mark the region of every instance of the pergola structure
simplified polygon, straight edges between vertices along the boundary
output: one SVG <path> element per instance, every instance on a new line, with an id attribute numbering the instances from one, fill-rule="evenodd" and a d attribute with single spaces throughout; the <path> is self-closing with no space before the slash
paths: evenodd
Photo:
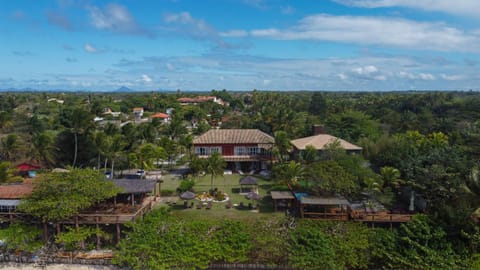
<path id="1" fill-rule="evenodd" d="M 278 211 L 278 207 L 288 207 L 288 205 L 293 205 L 295 198 L 291 191 L 271 191 L 270 193 L 273 201 L 274 211 Z"/>
<path id="2" fill-rule="evenodd" d="M 241 194 L 245 194 L 249 192 L 253 192 L 258 193 L 258 179 L 252 176 L 247 176 L 241 179 L 240 180 L 240 192 Z M 245 188 L 248 188 L 248 190 L 245 190 Z"/>
<path id="3" fill-rule="evenodd" d="M 302 197 L 300 203 L 300 214 L 302 218 L 306 217 L 330 220 L 348 220 L 348 210 L 350 203 L 345 199 L 341 197 L 331 196 L 333 197 L 314 197 L 308 196 L 306 197 Z"/>
<path id="4" fill-rule="evenodd" d="M 121 190 L 115 198 L 114 204 L 120 199 L 125 199 L 134 206 L 141 203 L 148 193 L 155 193 L 158 185 L 156 180 L 150 180 L 128 179 L 117 179 L 113 180 L 108 180 L 112 182 L 117 186 L 121 189 Z"/>

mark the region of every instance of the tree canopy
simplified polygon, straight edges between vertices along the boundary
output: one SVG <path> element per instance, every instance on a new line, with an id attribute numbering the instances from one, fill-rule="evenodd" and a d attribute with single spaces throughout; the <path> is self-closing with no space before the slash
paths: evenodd
<path id="1" fill-rule="evenodd" d="M 45 222 L 55 222 L 75 216 L 81 210 L 89 207 L 96 203 L 116 195 L 119 191 L 117 187 L 111 182 L 104 180 L 104 176 L 97 171 L 89 169 L 72 169 L 68 172 L 62 173 L 55 172 L 39 175 L 32 194 L 23 200 L 19 206 L 19 210 L 27 213 Z"/>

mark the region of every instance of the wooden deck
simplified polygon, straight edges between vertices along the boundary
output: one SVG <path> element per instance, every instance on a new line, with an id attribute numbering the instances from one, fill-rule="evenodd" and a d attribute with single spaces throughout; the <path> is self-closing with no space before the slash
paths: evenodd
<path id="1" fill-rule="evenodd" d="M 345 213 L 337 213 L 319 212 L 304 212 L 303 215 L 304 218 L 315 219 L 327 220 L 336 221 L 347 221 L 349 218 L 348 214 L 344 212 Z"/>
<path id="2" fill-rule="evenodd" d="M 133 208 L 131 212 L 123 213 L 114 213 L 104 212 L 100 211 L 95 213 L 85 213 L 85 212 L 78 214 L 78 216 L 58 223 L 63 224 L 122 224 L 140 219 L 149 211 L 159 202 L 154 196 L 150 196 L 145 198 L 141 205 L 137 208 Z M 18 212 L 0 212 L 0 220 L 6 222 L 12 222 L 17 219 L 27 218 L 32 219 L 28 215 Z"/>
<path id="3" fill-rule="evenodd" d="M 154 196 L 149 196 L 144 199 L 141 206 L 137 210 L 136 208 L 130 213 L 114 213 L 116 214 L 98 212 L 100 213 L 80 213 L 77 217 L 67 220 L 60 222 L 63 224 L 123 224 L 129 222 L 133 222 L 138 219 L 140 219 L 149 211 L 159 202 Z"/>
<path id="4" fill-rule="evenodd" d="M 354 217 L 352 217 L 352 220 L 362 222 L 368 222 L 387 223 L 403 223 L 411 221 L 413 215 L 409 214 L 403 214 L 383 213 L 368 213 L 370 214 L 365 214 Z"/>

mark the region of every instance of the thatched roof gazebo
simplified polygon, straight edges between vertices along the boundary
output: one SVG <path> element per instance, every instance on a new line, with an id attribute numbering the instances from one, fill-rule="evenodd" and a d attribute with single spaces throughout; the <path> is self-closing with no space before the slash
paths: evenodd
<path id="1" fill-rule="evenodd" d="M 262 200 L 262 195 L 261 197 L 258 193 L 254 192 L 249 192 L 246 196 L 247 199 L 258 201 Z"/>
<path id="2" fill-rule="evenodd" d="M 258 178 L 251 176 L 247 176 L 245 177 L 240 179 L 240 193 L 242 194 L 250 192 L 253 192 L 258 193 Z M 247 188 L 247 190 L 244 189 Z"/>
<path id="3" fill-rule="evenodd" d="M 196 194 L 190 191 L 185 191 L 187 192 L 183 192 L 180 196 L 181 199 L 186 200 L 190 200 L 195 198 L 196 196 Z"/>

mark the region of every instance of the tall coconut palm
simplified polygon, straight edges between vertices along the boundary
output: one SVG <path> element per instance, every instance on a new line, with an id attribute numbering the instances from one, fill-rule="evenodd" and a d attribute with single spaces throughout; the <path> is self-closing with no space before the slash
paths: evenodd
<path id="1" fill-rule="evenodd" d="M 123 136 L 121 134 L 117 134 L 112 137 L 111 138 L 111 142 L 110 147 L 108 150 L 108 154 L 110 158 L 111 162 L 111 173 L 113 179 L 114 173 L 114 168 L 115 160 L 119 157 L 121 156 L 122 152 L 123 151 L 126 144 L 125 144 Z"/>
<path id="2" fill-rule="evenodd" d="M 305 149 L 302 153 L 301 157 L 303 161 L 307 164 L 310 164 L 314 162 L 318 159 L 319 153 L 318 155 L 318 151 L 314 146 L 310 145 L 307 145 Z"/>
<path id="3" fill-rule="evenodd" d="M 9 135 L 1 140 L 1 150 L 0 152 L 4 160 L 9 160 L 11 161 L 15 159 L 15 154 L 17 151 L 19 147 L 19 143 L 18 136 L 14 134 L 9 134 Z"/>
<path id="4" fill-rule="evenodd" d="M 13 122 L 12 113 L 7 112 L 5 111 L 1 111 L 0 114 L 0 130 L 2 129 L 6 129 L 12 126 L 13 126 Z"/>
<path id="5" fill-rule="evenodd" d="M 33 157 L 40 161 L 47 166 L 52 164 L 54 159 L 53 155 L 54 145 L 53 147 L 54 140 L 52 135 L 46 132 L 39 133 L 35 133 L 32 138 L 32 149 L 31 153 Z"/>
<path id="6" fill-rule="evenodd" d="M 274 145 L 274 152 L 277 156 L 277 157 L 281 163 L 282 162 L 288 159 L 288 153 L 292 150 L 292 146 L 289 139 L 288 134 L 284 131 L 278 131 L 274 133 L 275 144 Z"/>
<path id="7" fill-rule="evenodd" d="M 285 163 L 276 165 L 273 169 L 273 171 L 278 183 L 286 185 L 296 185 L 299 180 L 303 177 L 304 172 L 303 168 L 301 164 L 294 161 L 290 161 L 289 163 Z"/>
<path id="8" fill-rule="evenodd" d="M 380 175 L 385 185 L 392 185 L 396 187 L 398 187 L 399 186 L 401 182 L 400 177 L 401 175 L 399 170 L 395 168 L 387 166 L 380 168 Z"/>
<path id="9" fill-rule="evenodd" d="M 209 157 L 206 162 L 206 172 L 211 175 L 211 188 L 213 191 L 214 182 L 214 178 L 218 176 L 223 176 L 224 170 L 226 166 L 226 163 L 222 156 L 217 152 L 213 152 Z"/>
<path id="10" fill-rule="evenodd" d="M 78 135 L 83 133 L 90 128 L 93 124 L 93 116 L 90 112 L 78 107 L 71 109 L 67 109 L 62 112 L 60 118 L 61 123 L 73 133 L 74 137 L 74 156 L 73 160 L 72 167 L 75 167 L 77 159 L 78 151 Z"/>

